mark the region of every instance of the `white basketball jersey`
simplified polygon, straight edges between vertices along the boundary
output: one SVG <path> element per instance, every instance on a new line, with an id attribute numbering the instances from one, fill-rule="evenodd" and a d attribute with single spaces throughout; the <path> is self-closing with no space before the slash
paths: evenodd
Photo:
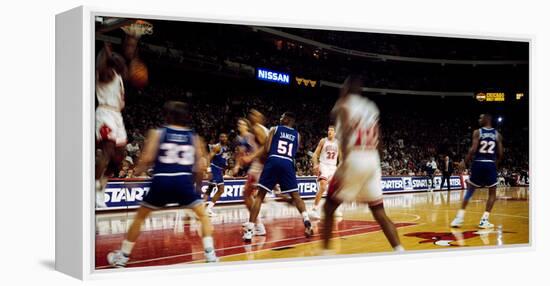
<path id="1" fill-rule="evenodd" d="M 337 165 L 338 153 L 338 140 L 334 138 L 331 142 L 326 137 L 321 151 L 320 158 L 320 163 L 326 165 L 335 166 Z"/>
<path id="2" fill-rule="evenodd" d="M 342 117 L 337 115 L 336 124 L 336 134 L 340 141 L 343 137 L 342 130 L 342 126 L 345 124 L 353 127 L 353 132 L 349 135 L 348 146 L 341 146 L 347 150 L 357 147 L 368 149 L 375 149 L 378 144 L 378 126 L 379 110 L 374 102 L 357 94 L 350 94 L 345 102 L 341 103 L 340 108 L 347 110 L 348 118 L 349 122 L 342 122 Z M 340 114 L 337 110 L 335 114 Z"/>
<path id="3" fill-rule="evenodd" d="M 111 82 L 104 83 L 100 82 L 96 82 L 96 94 L 98 101 L 98 105 L 108 106 L 120 112 L 124 107 L 124 87 L 122 77 L 118 73 L 114 72 L 114 76 Z"/>

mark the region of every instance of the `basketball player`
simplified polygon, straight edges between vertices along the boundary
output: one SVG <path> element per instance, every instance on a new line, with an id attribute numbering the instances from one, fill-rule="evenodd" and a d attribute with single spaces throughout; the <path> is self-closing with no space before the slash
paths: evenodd
<path id="1" fill-rule="evenodd" d="M 227 161 L 229 158 L 228 135 L 222 132 L 219 136 L 219 142 L 211 146 L 209 155 L 210 161 L 210 172 L 212 176 L 207 190 L 205 194 L 205 202 L 207 202 L 207 211 L 209 216 L 213 216 L 217 215 L 213 211 L 214 206 L 224 192 L 224 173 L 227 167 Z M 217 190 L 209 203 L 208 201 L 210 196 L 215 186 Z"/>
<path id="2" fill-rule="evenodd" d="M 140 233 L 141 225 L 151 212 L 172 203 L 176 203 L 183 207 L 192 209 L 201 222 L 204 251 L 206 262 L 216 262 L 217 258 L 215 253 L 212 235 L 212 227 L 201 198 L 194 185 L 197 176 L 201 177 L 206 167 L 206 154 L 202 140 L 188 127 L 191 117 L 187 105 L 180 102 L 169 102 L 165 104 L 166 124 L 163 128 L 150 131 L 142 154 L 135 170 L 138 174 L 153 165 L 153 176 L 150 189 L 144 198 L 124 241 L 123 241 L 120 249 L 108 254 L 107 259 L 109 264 L 116 267 L 125 267 L 128 261 L 135 243 Z"/>
<path id="3" fill-rule="evenodd" d="M 109 163 L 113 163 L 119 165 L 123 157 L 124 148 L 127 142 L 127 136 L 121 112 L 124 107 L 124 86 L 123 79 L 127 73 L 126 63 L 123 57 L 112 51 L 112 47 L 109 43 L 105 43 L 103 48 L 98 54 L 96 68 L 96 94 L 98 105 L 96 109 L 95 119 L 96 135 L 96 164 L 95 168 L 96 190 L 96 207 L 101 208 L 107 207 L 105 201 L 104 188 L 108 179 L 104 176 Z"/>
<path id="4" fill-rule="evenodd" d="M 481 127 L 473 132 L 472 141 L 472 145 L 465 159 L 466 164 L 472 161 L 471 168 L 471 174 L 467 182 L 467 190 L 463 200 L 462 205 L 455 218 L 451 223 L 451 227 L 459 227 L 463 225 L 464 219 L 465 209 L 476 188 L 481 188 L 485 187 L 489 188 L 489 197 L 486 203 L 486 207 L 479 223 L 478 227 L 483 229 L 495 227 L 489 220 L 489 216 L 496 199 L 497 172 L 496 163 L 502 159 L 503 155 L 502 137 L 492 126 L 492 116 L 489 114 L 481 114 L 479 118 L 479 123 Z"/>
<path id="5" fill-rule="evenodd" d="M 319 206 L 322 197 L 327 187 L 327 182 L 331 180 L 333 175 L 336 170 L 338 161 L 341 159 L 340 156 L 338 141 L 335 137 L 335 127 L 332 125 L 328 127 L 327 133 L 327 137 L 321 139 L 313 155 L 313 159 L 314 173 L 318 176 L 318 180 L 320 188 L 316 195 L 313 207 L 311 211 L 311 218 L 320 219 Z M 335 216 L 343 216 L 340 212 L 336 211 Z"/>
<path id="6" fill-rule="evenodd" d="M 106 208 L 104 190 L 107 183 L 107 179 L 105 173 L 109 164 L 119 165 L 123 157 L 124 148 L 127 142 L 127 135 L 121 113 L 125 105 L 125 90 L 123 80 L 127 78 L 128 70 L 127 63 L 129 63 L 137 57 L 137 44 L 142 33 L 134 23 L 126 26 L 122 27 L 126 34 L 125 40 L 123 44 L 123 53 L 124 57 L 117 53 L 113 52 L 112 47 L 110 43 L 105 42 L 103 48 L 98 54 L 96 65 L 96 94 L 98 105 L 96 109 L 95 123 L 96 133 L 96 164 L 95 169 L 96 191 L 96 208 Z"/>
<path id="7" fill-rule="evenodd" d="M 360 79 L 355 77 L 349 77 L 344 84 L 339 97 L 331 113 L 336 117 L 336 136 L 340 143 L 342 155 L 342 162 L 330 182 L 327 196 L 324 207 L 324 214 L 323 246 L 325 250 L 329 250 L 329 242 L 331 238 L 334 218 L 333 214 L 337 207 L 343 202 L 357 201 L 367 203 L 375 219 L 381 227 L 384 233 L 394 250 L 403 251 L 396 228 L 385 212 L 383 203 L 381 181 L 381 169 L 378 148 L 379 124 L 378 126 L 379 111 L 375 103 L 360 95 L 362 83 Z"/>
<path id="8" fill-rule="evenodd" d="M 305 228 L 305 233 L 308 238 L 313 234 L 313 228 L 306 210 L 305 205 L 299 194 L 294 163 L 296 153 L 299 146 L 299 134 L 293 127 L 295 120 L 295 115 L 290 112 L 285 112 L 281 117 L 279 125 L 271 129 L 267 139 L 261 157 L 267 156 L 264 167 L 259 179 L 257 194 L 250 215 L 249 221 L 244 228 L 243 240 L 250 243 L 254 234 L 253 230 L 261 207 L 262 202 L 267 192 L 271 192 L 274 188 L 276 184 L 280 184 L 281 193 L 285 194 L 289 194 L 298 210 L 302 216 Z"/>

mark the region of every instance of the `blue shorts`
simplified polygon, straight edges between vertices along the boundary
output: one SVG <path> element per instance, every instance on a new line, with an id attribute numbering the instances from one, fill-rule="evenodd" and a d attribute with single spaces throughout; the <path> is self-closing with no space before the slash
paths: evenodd
<path id="1" fill-rule="evenodd" d="M 142 204 L 143 206 L 154 209 L 162 208 L 168 204 L 177 204 L 180 206 L 188 208 L 193 208 L 198 204 L 202 203 L 201 195 L 197 193 L 195 189 L 192 175 L 181 175 L 177 176 L 154 176 L 151 183 L 150 189 L 143 199 Z"/>
<path id="2" fill-rule="evenodd" d="M 209 182 L 212 184 L 214 184 L 219 185 L 224 184 L 223 173 L 223 169 L 217 167 L 213 165 L 209 165 L 211 166 L 211 171 L 212 177 Z"/>
<path id="3" fill-rule="evenodd" d="M 496 166 L 495 162 L 491 162 L 473 161 L 471 168 L 471 173 L 469 179 L 466 181 L 475 187 L 492 187 L 497 185 L 497 173 Z"/>
<path id="4" fill-rule="evenodd" d="M 273 190 L 276 184 L 280 184 L 281 193 L 288 193 L 298 191 L 298 187 L 294 165 L 292 161 L 285 159 L 278 158 L 274 157 L 267 158 L 267 160 L 262 171 L 259 181 L 258 186 L 267 191 L 270 192 Z"/>

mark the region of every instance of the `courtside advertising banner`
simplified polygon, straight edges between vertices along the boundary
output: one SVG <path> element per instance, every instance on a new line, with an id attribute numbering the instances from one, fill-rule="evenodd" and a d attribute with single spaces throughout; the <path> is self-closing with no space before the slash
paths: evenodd
<path id="1" fill-rule="evenodd" d="M 108 182 L 105 193 L 105 199 L 108 209 L 116 209 L 133 208 L 137 207 L 145 195 L 149 190 L 151 181 L 148 179 L 129 179 L 127 180 L 112 180 Z M 382 177 L 382 187 L 384 193 L 412 192 L 425 191 L 430 187 L 430 183 L 427 177 L 417 176 L 404 176 L 400 177 Z M 220 198 L 219 203 L 238 203 L 243 201 L 243 191 L 246 180 L 242 179 L 226 179 L 224 185 L 224 193 Z M 298 186 L 300 194 L 302 198 L 314 198 L 318 189 L 318 185 L 316 177 L 309 177 L 298 177 Z M 460 176 L 450 176 L 451 189 L 463 189 L 463 181 Z M 446 181 L 441 188 L 441 176 L 435 176 L 433 180 L 434 182 L 432 189 L 447 189 Z M 208 189 L 208 182 L 203 181 L 201 189 L 203 193 Z M 274 196 L 272 193 L 267 196 Z M 217 191 L 215 187 L 213 193 Z"/>

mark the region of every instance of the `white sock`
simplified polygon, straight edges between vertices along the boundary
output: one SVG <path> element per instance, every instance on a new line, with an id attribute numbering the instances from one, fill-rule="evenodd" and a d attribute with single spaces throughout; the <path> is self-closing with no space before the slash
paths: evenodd
<path id="1" fill-rule="evenodd" d="M 128 256 L 130 255 L 135 244 L 135 242 L 131 242 L 127 240 L 125 240 L 122 242 L 121 249 L 122 253 Z"/>
<path id="2" fill-rule="evenodd" d="M 457 213 L 456 217 L 459 218 L 464 218 L 465 211 L 464 209 L 460 209 Z"/>
<path id="3" fill-rule="evenodd" d="M 259 214 L 256 220 L 256 224 L 262 224 L 262 220 L 260 215 Z"/>
<path id="4" fill-rule="evenodd" d="M 207 237 L 203 237 L 203 246 L 206 252 L 207 250 L 208 252 L 214 249 L 213 240 L 214 239 L 210 236 L 205 236 Z"/>
<path id="5" fill-rule="evenodd" d="M 302 216 L 304 221 L 309 221 L 309 218 L 308 213 L 309 212 L 306 211 L 302 212 Z"/>
<path id="6" fill-rule="evenodd" d="M 247 222 L 245 225 L 246 229 L 250 230 L 254 229 L 255 225 L 255 223 Z"/>
<path id="7" fill-rule="evenodd" d="M 483 213 L 481 220 L 482 219 L 483 220 L 484 219 L 488 220 L 490 213 L 486 211 Z"/>
<path id="8" fill-rule="evenodd" d="M 214 205 L 214 203 L 210 201 L 209 203 L 208 201 L 207 208 L 212 208 Z"/>
<path id="9" fill-rule="evenodd" d="M 406 250 L 401 246 L 403 245 L 398 245 L 394 247 L 394 249 L 393 247 L 394 251 L 398 252 L 402 252 Z"/>

